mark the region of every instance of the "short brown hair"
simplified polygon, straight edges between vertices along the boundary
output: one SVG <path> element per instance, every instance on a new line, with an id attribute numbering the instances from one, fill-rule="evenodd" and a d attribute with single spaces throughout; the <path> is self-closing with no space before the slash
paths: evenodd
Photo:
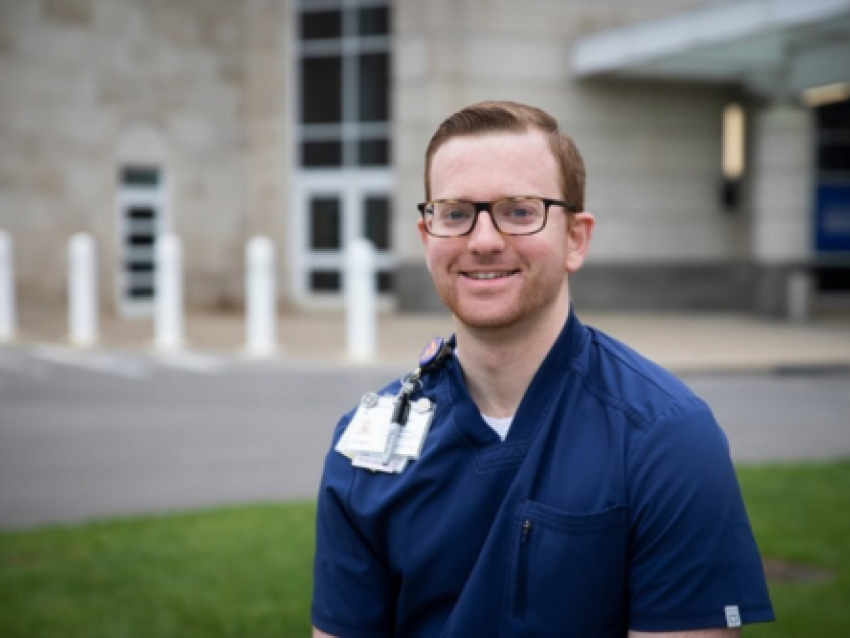
<path id="1" fill-rule="evenodd" d="M 430 173 L 433 159 L 438 149 L 446 142 L 455 137 L 484 135 L 492 133 L 524 133 L 530 130 L 538 130 L 546 135 L 559 169 L 559 183 L 564 199 L 575 206 L 577 211 L 584 211 L 585 169 L 583 159 L 572 138 L 567 134 L 560 131 L 557 121 L 542 109 L 523 104 L 507 101 L 487 101 L 468 106 L 447 118 L 438 128 L 428 144 L 425 159 L 425 188 L 426 200 L 431 198 Z"/>

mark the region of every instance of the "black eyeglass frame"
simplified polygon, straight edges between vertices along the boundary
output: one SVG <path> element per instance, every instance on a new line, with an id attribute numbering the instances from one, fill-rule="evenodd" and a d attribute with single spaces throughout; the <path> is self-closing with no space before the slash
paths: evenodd
<path id="1" fill-rule="evenodd" d="M 576 206 L 565 201 L 529 195 L 508 197 L 493 201 L 474 201 L 459 199 L 446 199 L 432 200 L 416 204 L 421 215 L 426 232 L 432 236 L 440 238 L 453 238 L 466 236 L 472 233 L 476 225 L 481 212 L 485 211 L 489 213 L 494 226 L 500 234 L 510 236 L 527 236 L 539 233 L 544 229 L 548 221 L 548 214 L 550 206 L 557 206 L 565 208 L 571 213 L 579 212 Z M 540 227 L 532 231 L 520 233 L 505 232 L 500 229 L 493 213 L 493 206 L 501 202 L 510 201 L 521 201 L 530 199 L 538 200 L 544 203 L 544 213 L 543 222 Z M 470 204 L 474 207 L 475 213 L 472 223 L 468 230 L 463 233 L 450 235 L 437 234 L 431 231 L 426 218 L 428 206 L 436 204 L 445 204 L 448 203 L 457 203 Z"/>

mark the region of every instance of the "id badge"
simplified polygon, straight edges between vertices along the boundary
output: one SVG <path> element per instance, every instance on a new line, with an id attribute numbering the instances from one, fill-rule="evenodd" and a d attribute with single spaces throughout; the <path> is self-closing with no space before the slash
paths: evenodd
<path id="1" fill-rule="evenodd" d="M 420 455 L 434 415 L 434 405 L 425 397 L 411 402 L 411 409 L 406 423 L 400 430 L 394 442 L 394 448 L 387 463 L 381 461 L 387 448 L 393 411 L 396 400 L 396 396 L 386 396 L 366 395 L 334 449 L 352 460 L 354 466 L 385 472 L 397 473 L 404 470 L 408 461 L 418 459 Z"/>

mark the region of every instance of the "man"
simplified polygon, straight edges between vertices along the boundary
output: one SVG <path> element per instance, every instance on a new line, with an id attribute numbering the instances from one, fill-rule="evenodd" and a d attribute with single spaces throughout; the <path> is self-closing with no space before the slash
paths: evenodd
<path id="1" fill-rule="evenodd" d="M 418 458 L 383 471 L 387 458 L 352 455 L 354 436 L 373 437 L 374 425 L 367 417 L 347 415 L 336 429 L 335 448 L 328 455 L 319 496 L 313 608 L 314 636 L 377 637 L 579 636 L 592 638 L 654 635 L 719 637 L 738 635 L 740 624 L 774 619 L 761 566 L 724 437 L 707 406 L 675 378 L 608 336 L 581 324 L 570 305 L 568 276 L 580 269 L 588 250 L 595 218 L 584 210 L 584 165 L 573 142 L 547 113 L 519 103 L 493 102 L 469 106 L 445 121 L 434 135 L 426 153 L 425 192 L 419 229 L 435 288 L 453 316 L 456 334 L 442 362 L 429 355 L 420 375 L 384 389 L 394 407 L 392 421 L 403 422 L 407 403 L 436 406 Z M 384 441 L 394 426 L 379 428 Z M 378 414 L 361 405 L 357 414 Z M 421 429 L 422 417 L 407 427 Z"/>

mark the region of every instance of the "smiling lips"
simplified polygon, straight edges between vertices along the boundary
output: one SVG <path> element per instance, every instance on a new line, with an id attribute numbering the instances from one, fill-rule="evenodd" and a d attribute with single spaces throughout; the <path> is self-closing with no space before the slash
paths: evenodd
<path id="1" fill-rule="evenodd" d="M 468 271 L 461 271 L 461 273 L 464 277 L 476 280 L 492 280 L 505 278 L 518 273 L 520 270 L 506 270 L 504 271 L 472 272 Z"/>

